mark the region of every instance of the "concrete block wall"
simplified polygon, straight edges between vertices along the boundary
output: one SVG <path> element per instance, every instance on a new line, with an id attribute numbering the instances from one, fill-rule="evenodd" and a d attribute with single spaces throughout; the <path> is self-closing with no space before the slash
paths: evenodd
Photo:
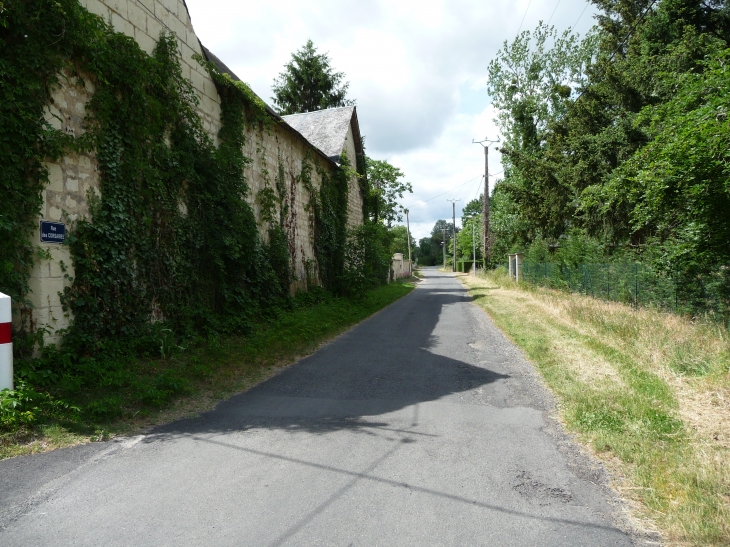
<path id="1" fill-rule="evenodd" d="M 293 291 L 305 289 L 307 282 L 307 264 L 314 260 L 313 240 L 307 208 L 309 194 L 298 179 L 304 158 L 308 156 L 322 169 L 332 169 L 332 165 L 300 136 L 278 121 L 269 126 L 248 128 L 244 153 L 253 160 L 245 174 L 251 190 L 247 199 L 261 219 L 255 194 L 266 185 L 266 170 L 271 186 L 277 174 L 280 156 L 285 169 L 289 214 L 284 227 L 288 235 L 296 278 L 292 287 Z M 220 100 L 215 85 L 205 70 L 193 56 L 203 54 L 183 0 L 78 0 L 89 11 L 102 17 L 118 31 L 134 38 L 144 51 L 151 54 L 161 33 L 170 31 L 177 37 L 183 74 L 191 82 L 200 100 L 198 111 L 206 131 L 217 145 L 220 126 Z M 39 259 L 31 272 L 29 299 L 34 308 L 14 310 L 13 321 L 37 328 L 47 327 L 52 333 L 71 325 L 72 317 L 62 311 L 59 295 L 74 274 L 68 246 L 39 242 L 39 228 L 33 236 L 33 241 L 49 259 Z M 94 155 L 70 154 L 58 162 L 47 164 L 50 182 L 43 193 L 43 202 L 40 219 L 71 223 L 89 214 L 88 199 L 92 193 L 99 194 L 98 164 Z M 54 90 L 45 117 L 56 128 L 78 136 L 84 132 L 85 106 L 95 90 L 88 77 L 80 81 L 63 72 L 60 86 Z M 357 182 L 353 180 L 350 185 L 348 210 L 350 227 L 362 223 L 362 199 Z M 346 148 L 350 158 L 355 158 L 354 140 L 349 134 Z M 315 168 L 312 173 L 312 181 L 317 188 L 321 184 Z M 260 234 L 265 238 L 268 226 L 259 221 Z M 51 333 L 47 340 L 56 343 L 60 337 Z"/>
<path id="2" fill-rule="evenodd" d="M 183 76 L 192 82 L 200 101 L 198 110 L 206 130 L 217 144 L 217 135 L 220 128 L 220 100 L 214 84 L 205 70 L 192 56 L 202 54 L 199 41 L 194 31 L 187 8 L 182 0 L 79 0 L 81 4 L 92 13 L 99 15 L 113 26 L 116 31 L 121 32 L 135 39 L 142 49 L 150 55 L 153 51 L 161 33 L 171 33 L 176 36 L 180 53 L 180 59 Z"/>
<path id="3" fill-rule="evenodd" d="M 258 192 L 268 185 L 276 190 L 276 178 L 279 174 L 279 161 L 284 168 L 284 185 L 286 189 L 285 195 L 281 196 L 289 211 L 283 227 L 289 239 L 289 247 L 295 278 L 291 291 L 306 289 L 307 279 L 307 262 L 314 260 L 313 234 L 311 229 L 309 207 L 311 197 L 300 178 L 304 161 L 308 156 L 313 168 L 311 175 L 312 183 L 316 189 L 320 186 L 321 180 L 317 167 L 324 170 L 331 169 L 331 165 L 319 155 L 312 153 L 312 149 L 300 138 L 295 136 L 290 129 L 279 123 L 274 122 L 247 133 L 244 152 L 252 161 L 244 173 L 250 189 L 248 200 L 252 206 L 259 223 L 259 234 L 265 242 L 268 238 L 268 224 L 261 219 L 261 209 L 256 197 Z"/>

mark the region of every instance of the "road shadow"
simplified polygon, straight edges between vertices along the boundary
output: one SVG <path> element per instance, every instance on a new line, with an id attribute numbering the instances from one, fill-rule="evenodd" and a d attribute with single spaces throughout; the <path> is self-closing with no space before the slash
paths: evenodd
<path id="1" fill-rule="evenodd" d="M 450 285 L 440 288 L 438 274 L 427 276 L 436 283 L 418 287 L 410 294 L 309 356 L 259 385 L 219 403 L 216 408 L 195 418 L 180 420 L 156 428 L 145 437 L 145 442 L 157 442 L 180 435 L 237 431 L 258 428 L 324 433 L 344 429 L 365 434 L 379 434 L 392 428 L 387 421 L 376 418 L 427 401 L 434 401 L 459 393 L 469 391 L 509 377 L 483 365 L 485 356 L 468 347 L 468 334 L 459 331 L 459 311 L 451 306 L 472 300 L 465 289 Z M 436 328 L 444 312 L 450 309 L 449 328 L 457 328 L 456 332 Z M 449 357 L 448 352 L 471 355 L 470 362 Z M 495 356 L 494 367 L 503 360 Z"/>

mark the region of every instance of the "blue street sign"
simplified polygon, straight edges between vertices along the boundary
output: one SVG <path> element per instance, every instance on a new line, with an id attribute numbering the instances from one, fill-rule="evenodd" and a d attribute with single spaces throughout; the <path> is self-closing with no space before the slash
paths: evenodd
<path id="1" fill-rule="evenodd" d="M 40 241 L 46 243 L 64 243 L 66 232 L 66 227 L 64 223 L 41 220 L 40 223 Z"/>

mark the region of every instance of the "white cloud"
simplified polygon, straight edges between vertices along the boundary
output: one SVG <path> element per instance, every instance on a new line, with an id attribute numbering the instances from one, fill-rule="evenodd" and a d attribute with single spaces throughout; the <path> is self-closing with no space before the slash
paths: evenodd
<path id="1" fill-rule="evenodd" d="M 294 51 L 311 38 L 320 51 L 329 53 L 334 68 L 345 73 L 350 85 L 350 97 L 357 100 L 358 114 L 369 155 L 388 160 L 404 170 L 415 191 L 404 202 L 411 210 L 411 227 L 415 238 L 426 237 L 437 219 L 451 217 L 451 207 L 446 198 L 461 199 L 457 211 L 475 197 L 484 167 L 483 149 L 470 141 L 498 136 L 486 89 L 487 65 L 505 40 L 514 39 L 524 15 L 523 31 L 532 29 L 540 20 L 547 21 L 555 10 L 551 23 L 561 30 L 573 25 L 585 7 L 587 0 L 523 0 L 515 1 L 453 0 L 315 0 L 305 3 L 293 0 L 186 0 L 198 38 L 266 101 L 270 101 L 272 83 Z M 576 28 L 581 34 L 591 26 L 594 8 L 589 5 Z M 498 152 L 490 151 L 490 173 L 501 172 Z"/>

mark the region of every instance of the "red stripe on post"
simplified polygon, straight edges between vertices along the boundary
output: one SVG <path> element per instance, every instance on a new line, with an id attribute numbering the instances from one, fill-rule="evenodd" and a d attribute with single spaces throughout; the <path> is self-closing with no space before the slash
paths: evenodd
<path id="1" fill-rule="evenodd" d="M 12 326 L 10 322 L 6 323 L 0 323 L 0 344 L 7 344 L 12 342 Z"/>

